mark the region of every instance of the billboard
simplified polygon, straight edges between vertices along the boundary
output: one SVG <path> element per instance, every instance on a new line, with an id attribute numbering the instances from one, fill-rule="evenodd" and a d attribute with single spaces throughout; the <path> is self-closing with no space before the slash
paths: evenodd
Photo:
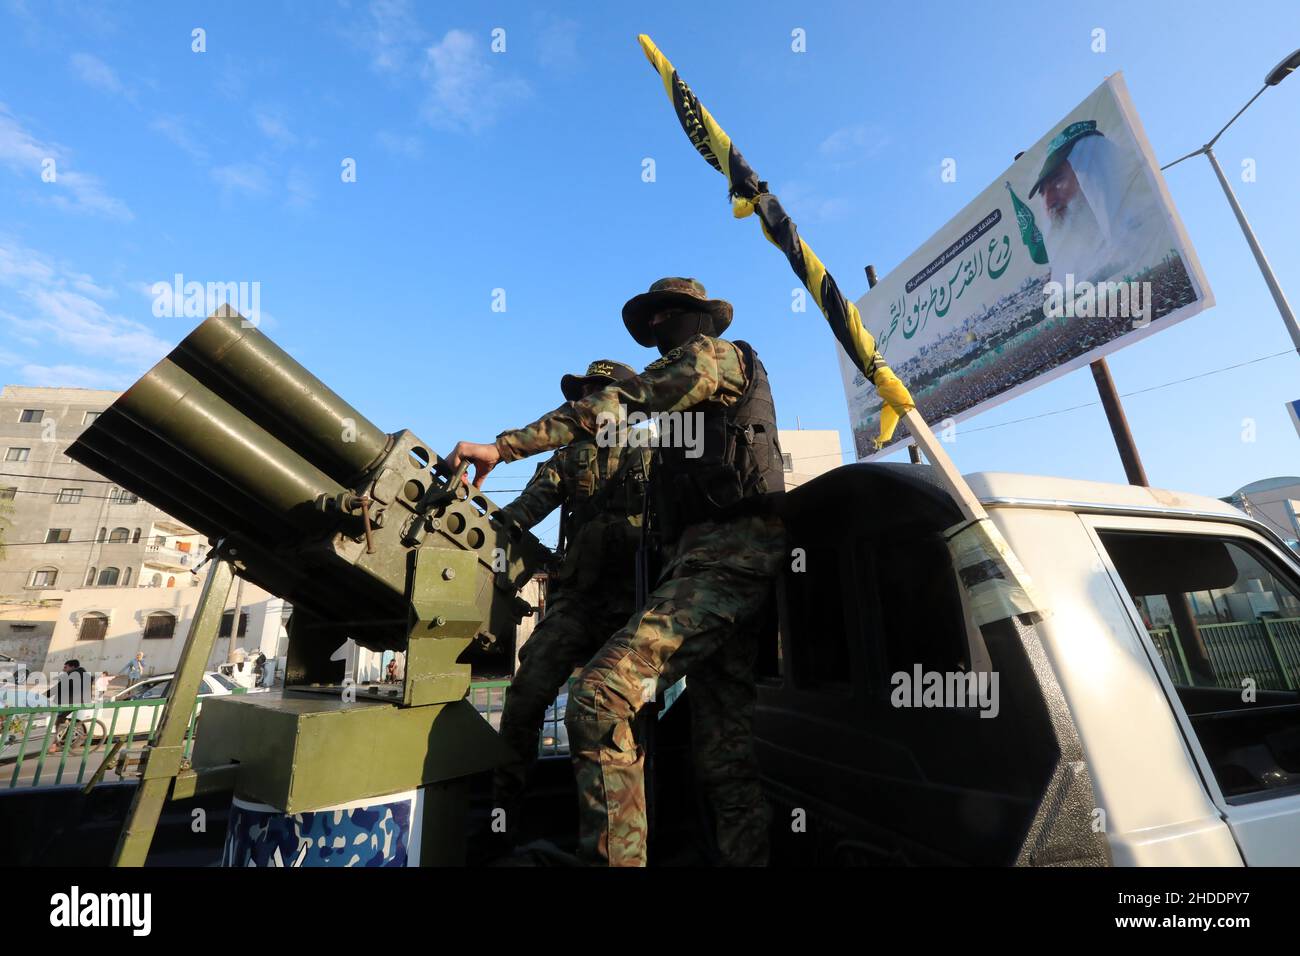
<path id="1" fill-rule="evenodd" d="M 923 417 L 934 427 L 967 418 L 1212 306 L 1213 297 L 1119 74 L 1112 75 L 1043 136 L 941 230 L 857 302 L 862 318 L 891 367 L 909 388 Z M 877 433 L 881 401 L 837 344 L 858 460 L 874 457 L 871 438 Z"/>

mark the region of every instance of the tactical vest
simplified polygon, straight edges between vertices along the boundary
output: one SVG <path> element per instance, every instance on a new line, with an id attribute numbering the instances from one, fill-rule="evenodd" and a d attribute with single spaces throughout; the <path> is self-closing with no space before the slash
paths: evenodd
<path id="1" fill-rule="evenodd" d="M 643 450 L 635 448 L 603 447 L 588 443 L 572 450 L 572 459 L 565 471 L 565 558 L 557 576 L 560 585 L 586 589 L 613 587 L 630 590 L 635 586 L 633 571 L 645 504 L 649 457 Z"/>
<path id="2" fill-rule="evenodd" d="M 784 493 L 784 470 L 775 417 L 775 409 L 765 368 L 748 342 L 736 341 L 750 375 L 748 384 L 739 401 L 730 408 L 714 401 L 695 405 L 683 414 L 700 414 L 702 447 L 687 448 L 682 441 L 669 441 L 657 453 L 651 485 L 657 529 L 666 543 L 676 540 L 691 524 L 774 509 L 779 496 Z"/>

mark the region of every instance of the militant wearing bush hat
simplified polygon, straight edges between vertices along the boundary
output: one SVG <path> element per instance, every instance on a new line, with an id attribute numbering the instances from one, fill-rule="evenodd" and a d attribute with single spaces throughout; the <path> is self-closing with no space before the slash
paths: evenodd
<path id="1" fill-rule="evenodd" d="M 636 376 L 636 371 L 626 364 L 608 359 L 602 359 L 591 362 L 584 375 L 567 374 L 562 377 L 560 387 L 565 399 L 569 401 L 577 401 L 584 397 L 588 386 L 595 385 L 602 387 L 621 381 L 627 381 Z"/>
<path id="2" fill-rule="evenodd" d="M 687 313 L 704 313 L 712 318 L 712 330 L 702 328 L 695 330 L 719 337 L 732 322 L 733 306 L 725 300 L 709 298 L 704 286 L 695 278 L 669 277 L 655 281 L 646 293 L 635 296 L 624 305 L 622 312 L 624 323 L 632 337 L 640 344 L 647 347 L 655 347 L 661 344 L 651 325 L 652 320 L 657 313 L 668 310 L 675 310 Z"/>

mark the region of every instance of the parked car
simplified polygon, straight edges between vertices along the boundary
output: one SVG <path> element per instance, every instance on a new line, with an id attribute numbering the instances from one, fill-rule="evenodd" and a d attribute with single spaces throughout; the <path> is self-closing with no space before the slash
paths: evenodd
<path id="1" fill-rule="evenodd" d="M 540 752 L 541 756 L 562 755 L 569 755 L 569 742 L 565 718 L 569 694 L 566 690 L 561 692 L 554 703 L 546 710 L 541 731 Z"/>
<path id="2" fill-rule="evenodd" d="M 161 704 L 138 707 L 139 714 L 135 717 L 133 730 L 131 716 L 123 714 L 113 725 L 111 711 L 88 708 L 77 711 L 76 720 L 94 726 L 94 740 L 108 735 L 110 727 L 115 738 L 133 733 L 137 738 L 152 732 L 158 724 L 163 708 Z M 165 698 L 175 674 L 153 676 L 130 686 L 111 698 L 116 702 L 138 702 L 159 701 Z M 197 697 L 200 703 L 196 707 L 196 715 L 201 708 L 201 700 L 211 696 L 222 696 L 245 692 L 223 674 L 209 670 L 202 677 Z"/>

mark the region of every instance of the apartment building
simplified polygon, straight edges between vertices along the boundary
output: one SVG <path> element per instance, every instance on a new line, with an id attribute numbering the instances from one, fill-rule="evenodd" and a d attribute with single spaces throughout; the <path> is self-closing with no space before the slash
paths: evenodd
<path id="1" fill-rule="evenodd" d="M 209 550 L 206 538 L 164 512 L 66 456 L 66 449 L 121 393 L 107 390 L 9 385 L 0 390 L 0 602 L 16 620 L 13 636 L 0 629 L 0 645 L 12 643 L 34 667 L 42 666 L 24 607 L 57 608 L 52 628 L 43 629 L 44 656 L 55 666 L 65 657 L 77 657 L 89 668 L 112 670 L 143 649 L 159 669 L 175 666 L 197 599 L 201 575 L 195 573 Z M 243 584 L 238 645 L 276 656 L 286 610 L 282 601 L 248 583 Z"/>

